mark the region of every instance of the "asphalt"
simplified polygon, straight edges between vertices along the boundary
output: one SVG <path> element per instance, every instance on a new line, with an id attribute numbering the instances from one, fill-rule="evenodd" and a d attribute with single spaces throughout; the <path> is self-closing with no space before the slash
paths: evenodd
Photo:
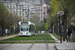
<path id="1" fill-rule="evenodd" d="M 64 41 L 61 43 L 60 44 L 60 40 L 59 40 L 51 34 L 49 33 L 51 36 L 52 38 L 53 36 L 53 39 L 57 42 L 59 43 L 48 43 L 48 46 L 49 50 L 75 50 L 75 42 L 70 42 Z M 13 45 L 9 44 L 0 44 L 0 50 L 2 49 L 3 50 L 27 50 L 31 44 L 32 43 L 27 43 L 25 44 L 11 44 Z M 46 50 L 46 44 L 44 43 L 36 43 L 36 45 L 35 43 L 31 49 L 32 50 Z M 19 35 L 11 35 L 13 36 L 1 37 L 0 36 L 0 40 L 13 37 L 17 36 Z"/>

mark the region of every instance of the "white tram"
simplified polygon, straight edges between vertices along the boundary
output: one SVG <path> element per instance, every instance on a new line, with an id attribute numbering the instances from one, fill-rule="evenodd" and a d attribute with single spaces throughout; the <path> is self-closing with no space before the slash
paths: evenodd
<path id="1" fill-rule="evenodd" d="M 35 24 L 28 21 L 29 22 L 21 21 L 19 23 L 19 28 L 20 30 L 19 35 L 22 36 L 28 36 L 35 35 Z"/>

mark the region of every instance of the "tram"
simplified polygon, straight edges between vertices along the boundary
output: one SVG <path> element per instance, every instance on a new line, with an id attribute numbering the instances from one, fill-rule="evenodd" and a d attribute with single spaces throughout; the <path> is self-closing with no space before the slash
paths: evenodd
<path id="1" fill-rule="evenodd" d="M 19 31 L 20 29 L 19 35 L 22 36 L 28 36 L 35 35 L 35 24 L 30 22 L 30 21 L 25 22 L 27 21 L 20 21 L 19 24 Z"/>

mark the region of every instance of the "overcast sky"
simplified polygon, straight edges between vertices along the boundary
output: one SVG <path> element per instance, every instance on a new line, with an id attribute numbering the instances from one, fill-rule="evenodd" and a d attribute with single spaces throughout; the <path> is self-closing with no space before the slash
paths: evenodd
<path id="1" fill-rule="evenodd" d="M 36 4 L 40 4 L 40 0 L 19 0 L 21 2 L 32 3 Z M 12 1 L 16 2 L 18 0 L 12 0 Z M 6 1 L 11 1 L 9 0 L 5 0 Z M 5 1 L 3 0 L 1 0 L 0 1 Z"/>

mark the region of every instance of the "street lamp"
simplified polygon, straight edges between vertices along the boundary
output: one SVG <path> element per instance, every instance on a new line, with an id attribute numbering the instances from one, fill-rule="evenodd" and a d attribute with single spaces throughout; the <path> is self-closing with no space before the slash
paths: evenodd
<path id="1" fill-rule="evenodd" d="M 21 4 L 19 5 L 20 9 L 20 22 L 21 20 Z"/>
<path id="2" fill-rule="evenodd" d="M 30 9 L 29 11 L 29 4 L 28 7 L 28 16 L 27 14 L 28 20 L 30 19 L 29 14 Z"/>
<path id="3" fill-rule="evenodd" d="M 23 13 L 21 13 L 23 11 L 24 9 L 23 10 L 23 5 L 21 4 L 18 5 L 20 10 L 20 20 L 21 22 L 21 14 L 23 15 Z"/>
<path id="4" fill-rule="evenodd" d="M 16 5 L 16 9 L 17 15 L 16 13 L 17 19 L 16 26 L 17 24 L 16 29 L 18 34 L 18 15 L 17 17 L 18 11 L 18 6 L 19 0 L 17 0 Z"/>
<path id="5" fill-rule="evenodd" d="M 45 6 L 44 8 L 44 13 L 43 11 L 44 17 L 44 22 L 46 22 L 45 19 L 46 21 L 45 16 Z"/>
<path id="6" fill-rule="evenodd" d="M 11 1 L 13 0 L 10 0 L 10 7 L 11 19 L 11 35 L 12 33 L 12 5 Z"/>
<path id="7" fill-rule="evenodd" d="M 3 35 L 3 16 L 2 18 L 2 37 Z M 3 5 L 3 2 L 2 0 L 2 4 Z M 2 6 L 2 8 L 4 7 Z"/>
<path id="8" fill-rule="evenodd" d="M 64 12 L 62 11 L 58 11 L 57 15 L 59 16 L 59 27 L 60 39 L 60 43 L 62 43 L 62 15 L 64 15 Z"/>
<path id="9" fill-rule="evenodd" d="M 47 5 L 45 4 L 43 4 L 44 9 L 43 16 L 44 14 L 43 20 L 44 18 L 44 22 L 46 22 L 46 17 L 45 19 L 46 15 L 46 9 Z"/>
<path id="10" fill-rule="evenodd" d="M 22 5 L 22 10 L 23 14 L 22 12 L 23 20 L 24 22 L 24 5 Z"/>
<path id="11" fill-rule="evenodd" d="M 27 18 L 27 8 L 26 10 L 27 6 L 25 4 L 25 15 Z"/>
<path id="12" fill-rule="evenodd" d="M 41 19 L 41 23 L 42 21 L 42 2 L 41 5 L 41 18 L 40 16 Z"/>

